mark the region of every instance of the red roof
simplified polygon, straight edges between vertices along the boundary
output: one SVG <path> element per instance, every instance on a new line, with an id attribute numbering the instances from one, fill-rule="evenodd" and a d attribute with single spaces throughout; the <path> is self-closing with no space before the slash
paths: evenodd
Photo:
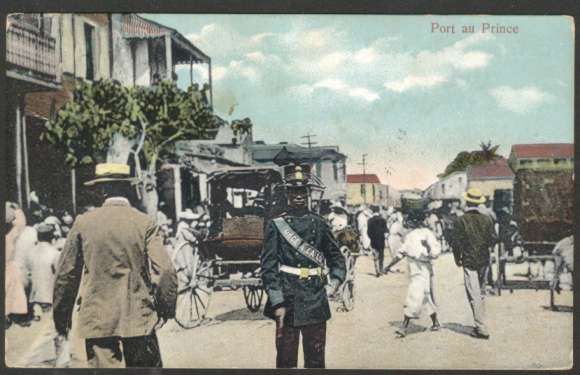
<path id="1" fill-rule="evenodd" d="M 380 180 L 376 174 L 365 174 L 367 175 L 359 174 L 355 174 L 351 175 L 347 175 L 347 183 L 375 183 L 380 184 Z"/>
<path id="2" fill-rule="evenodd" d="M 566 143 L 555 143 L 553 144 L 517 144 L 512 146 L 512 152 L 516 158 L 550 158 L 559 157 L 568 158 L 574 156 L 574 144 Z"/>
<path id="3" fill-rule="evenodd" d="M 506 159 L 502 158 L 494 161 L 489 162 L 486 164 L 471 167 L 468 172 L 468 177 L 470 180 L 485 179 L 496 179 L 513 178 L 514 174 L 508 164 Z"/>

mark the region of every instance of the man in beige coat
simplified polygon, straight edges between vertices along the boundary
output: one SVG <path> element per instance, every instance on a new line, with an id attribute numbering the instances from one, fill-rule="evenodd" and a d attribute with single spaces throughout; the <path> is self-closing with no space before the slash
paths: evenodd
<path id="1" fill-rule="evenodd" d="M 73 309 L 75 309 L 75 330 L 85 341 L 89 367 L 122 367 L 124 363 L 128 367 L 163 367 L 155 330 L 167 320 L 174 317 L 177 288 L 176 275 L 167 253 L 163 250 L 162 241 L 155 223 L 146 215 L 131 207 L 128 199 L 131 195 L 131 183 L 129 166 L 121 164 L 98 164 L 96 170 L 96 179 L 85 183 L 90 186 L 99 184 L 105 199 L 103 206 L 79 216 L 70 231 L 59 262 L 55 283 L 53 311 L 55 326 L 59 334 L 66 335 L 72 324 Z"/>

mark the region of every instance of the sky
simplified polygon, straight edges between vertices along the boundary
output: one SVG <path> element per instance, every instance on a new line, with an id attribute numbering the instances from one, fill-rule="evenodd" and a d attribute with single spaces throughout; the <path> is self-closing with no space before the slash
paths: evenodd
<path id="1" fill-rule="evenodd" d="M 459 151 L 478 149 L 481 141 L 500 145 L 499 153 L 507 157 L 513 144 L 524 143 L 573 142 L 573 92 L 574 26 L 572 18 L 561 16 L 407 16 L 381 15 L 279 15 L 143 14 L 147 18 L 176 29 L 212 58 L 213 101 L 216 112 L 226 120 L 249 117 L 254 125 L 254 139 L 271 143 L 286 142 L 301 143 L 305 134 L 315 134 L 314 141 L 321 145 L 336 145 L 347 157 L 347 174 L 362 173 L 362 155 L 367 154 L 366 173 L 376 173 L 382 182 L 399 189 L 425 188 L 435 181 Z M 189 66 L 177 66 L 179 85 L 185 88 L 189 83 Z M 207 80 L 207 66 L 195 65 L 194 78 L 201 83 Z M 461 26 L 474 26 L 471 31 Z"/>

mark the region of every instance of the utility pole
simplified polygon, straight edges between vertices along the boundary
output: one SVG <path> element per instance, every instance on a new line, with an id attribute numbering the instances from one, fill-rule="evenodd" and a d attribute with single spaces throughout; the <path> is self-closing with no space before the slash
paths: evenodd
<path id="1" fill-rule="evenodd" d="M 357 164 L 364 166 L 363 167 L 363 192 L 362 190 L 363 196 L 363 201 L 365 205 L 367 203 L 366 194 L 366 158 L 368 154 L 363 154 L 362 157 L 362 162 Z"/>
<path id="2" fill-rule="evenodd" d="M 317 135 L 308 133 L 307 135 L 300 137 L 307 139 L 307 141 L 303 143 L 300 143 L 303 145 L 307 145 L 309 149 L 311 149 L 313 144 L 314 145 L 318 143 L 316 142 L 312 142 L 311 138 L 316 137 L 316 136 Z"/>

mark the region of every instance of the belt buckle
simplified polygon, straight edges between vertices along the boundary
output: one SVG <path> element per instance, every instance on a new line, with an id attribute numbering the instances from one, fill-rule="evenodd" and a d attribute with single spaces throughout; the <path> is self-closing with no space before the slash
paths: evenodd
<path id="1" fill-rule="evenodd" d="M 299 274 L 300 279 L 308 279 L 310 275 L 309 270 L 308 268 L 300 268 L 300 276 Z"/>

